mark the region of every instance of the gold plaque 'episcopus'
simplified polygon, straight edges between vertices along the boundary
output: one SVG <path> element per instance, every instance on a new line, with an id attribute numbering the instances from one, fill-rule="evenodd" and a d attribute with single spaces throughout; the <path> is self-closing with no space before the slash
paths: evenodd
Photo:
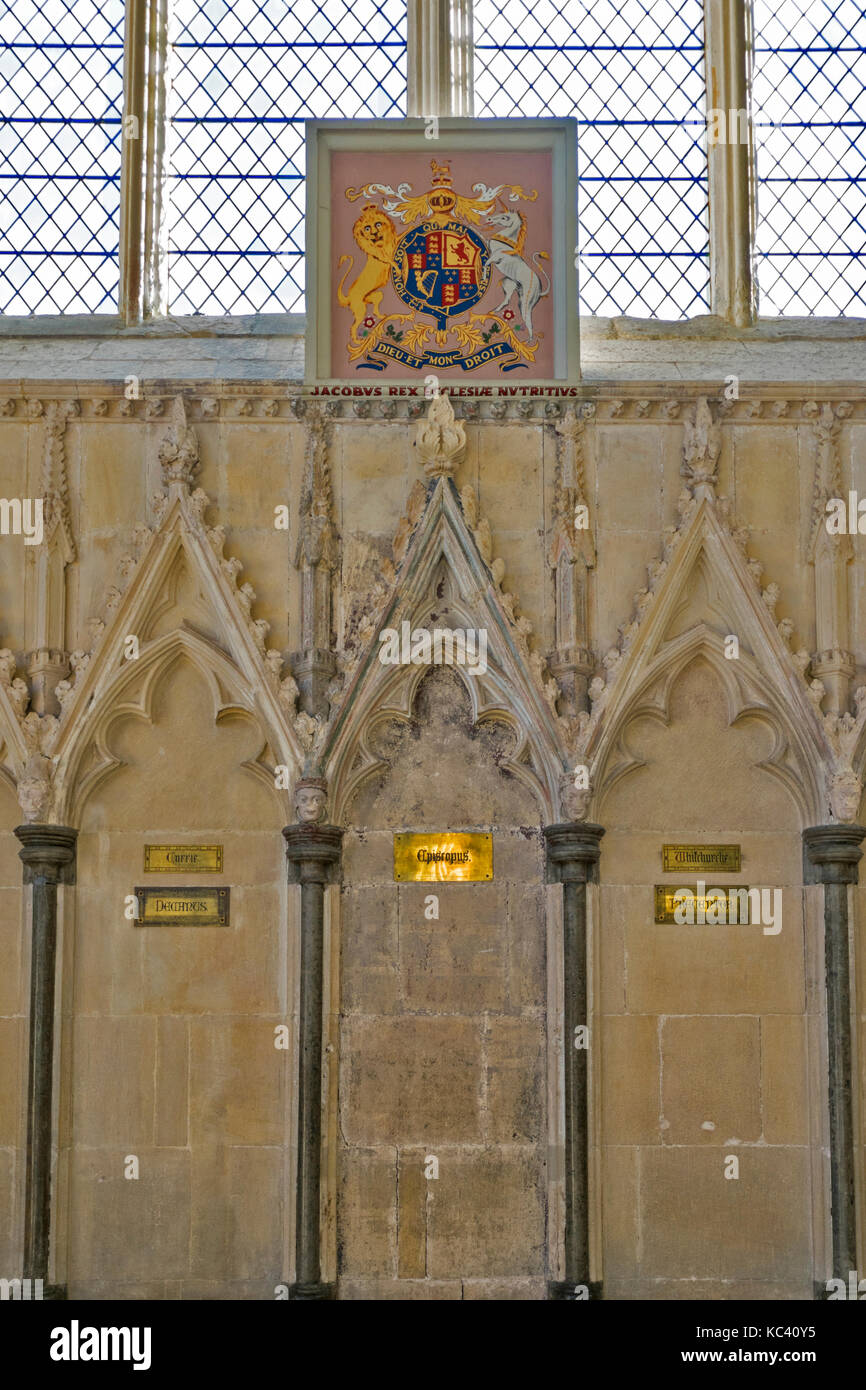
<path id="1" fill-rule="evenodd" d="M 162 844 L 156 845 L 146 844 L 144 855 L 144 872 L 222 873 L 223 868 L 223 845 L 180 845 Z"/>
<path id="2" fill-rule="evenodd" d="M 394 835 L 394 881 L 437 882 L 463 882 L 493 879 L 492 835 L 488 833 L 441 832 L 437 833 L 398 833 Z"/>
<path id="3" fill-rule="evenodd" d="M 135 926 L 229 926 L 230 889 L 226 887 L 136 887 L 135 892 L 139 914 L 135 922 Z"/>
<path id="4" fill-rule="evenodd" d="M 663 865 L 663 872 L 699 873 L 705 870 L 737 873 L 741 872 L 741 848 L 739 844 L 664 844 L 662 849 Z"/>

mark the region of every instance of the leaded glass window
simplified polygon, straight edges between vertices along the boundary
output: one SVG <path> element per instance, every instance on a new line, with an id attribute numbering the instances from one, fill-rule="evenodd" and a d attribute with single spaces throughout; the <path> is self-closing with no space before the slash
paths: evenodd
<path id="1" fill-rule="evenodd" d="M 705 138 L 704 28 L 702 0 L 479 0 L 475 7 L 475 99 L 477 116 L 576 116 L 578 124 L 578 207 L 581 312 L 604 315 L 627 314 L 675 318 L 709 311 L 708 183 Z"/>
<path id="2" fill-rule="evenodd" d="M 0 313 L 12 315 L 59 313 L 115 313 L 117 306 L 123 74 L 124 0 L 0 0 Z"/>
<path id="3" fill-rule="evenodd" d="M 757 202 L 756 256 L 761 315 L 863 315 L 866 310 L 866 15 L 861 4 L 843 0 L 754 0 L 754 49 L 753 112 L 758 183 Z"/>
<path id="4" fill-rule="evenodd" d="M 206 314 L 301 311 L 304 306 L 304 119 L 398 117 L 406 112 L 406 0 L 331 0 L 318 5 L 287 0 L 175 0 L 172 44 L 173 107 L 168 187 L 170 312 Z"/>

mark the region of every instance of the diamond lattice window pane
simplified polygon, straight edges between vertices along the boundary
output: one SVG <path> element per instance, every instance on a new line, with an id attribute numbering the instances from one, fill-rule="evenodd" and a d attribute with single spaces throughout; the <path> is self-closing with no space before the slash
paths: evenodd
<path id="1" fill-rule="evenodd" d="M 578 125 L 578 217 L 580 309 L 583 313 L 678 318 L 709 311 L 708 179 L 704 142 L 705 94 L 702 0 L 477 0 L 475 7 L 475 107 L 477 116 L 576 116 Z"/>
<path id="2" fill-rule="evenodd" d="M 124 0 L 0 0 L 0 243 L 0 314 L 113 312 L 117 311 Z"/>
<path id="3" fill-rule="evenodd" d="M 768 315 L 866 315 L 866 14 L 861 3 L 843 0 L 754 0 L 754 61 L 753 106 L 758 184 L 756 254 L 761 313 Z"/>
<path id="4" fill-rule="evenodd" d="M 273 0 L 176 0 L 172 49 L 172 110 L 169 173 L 169 249 L 170 311 L 179 314 L 205 314 L 304 311 L 304 119 L 402 117 L 406 109 L 406 0 Z"/>

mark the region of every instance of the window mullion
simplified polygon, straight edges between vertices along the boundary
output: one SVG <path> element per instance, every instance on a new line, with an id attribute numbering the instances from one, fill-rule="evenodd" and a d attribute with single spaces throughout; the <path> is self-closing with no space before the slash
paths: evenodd
<path id="1" fill-rule="evenodd" d="M 757 312 L 756 282 L 753 269 L 755 212 L 754 138 L 751 114 L 751 0 L 705 0 L 705 56 L 707 97 L 711 312 L 740 327 L 754 322 Z"/>
<path id="2" fill-rule="evenodd" d="M 145 218 L 143 248 L 144 281 L 143 288 L 143 313 L 146 318 L 166 315 L 168 306 L 168 258 L 167 251 L 168 209 L 166 197 L 170 76 L 168 58 L 169 0 L 149 0 L 146 98 L 147 103 L 145 166 Z"/>
<path id="3" fill-rule="evenodd" d="M 124 106 L 120 224 L 120 314 L 128 324 L 166 312 L 164 191 L 167 111 L 167 40 L 168 0 L 127 0 L 126 9 L 124 65 Z"/>
<path id="4" fill-rule="evenodd" d="M 408 0 L 408 115 L 415 117 L 442 116 L 472 116 L 474 112 L 473 77 L 473 0 Z"/>
<path id="5" fill-rule="evenodd" d="M 119 314 L 128 322 L 137 322 L 142 316 L 142 225 L 143 155 L 145 144 L 145 62 L 148 0 L 126 0 L 124 35 L 124 102 L 123 106 L 119 240 Z"/>

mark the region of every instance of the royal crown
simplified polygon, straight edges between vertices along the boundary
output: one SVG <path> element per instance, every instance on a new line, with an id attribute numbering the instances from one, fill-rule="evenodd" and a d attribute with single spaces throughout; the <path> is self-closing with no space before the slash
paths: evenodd
<path id="1" fill-rule="evenodd" d="M 433 187 L 441 187 L 450 188 L 452 181 L 449 164 L 438 164 L 435 160 L 431 160 L 432 180 Z"/>

